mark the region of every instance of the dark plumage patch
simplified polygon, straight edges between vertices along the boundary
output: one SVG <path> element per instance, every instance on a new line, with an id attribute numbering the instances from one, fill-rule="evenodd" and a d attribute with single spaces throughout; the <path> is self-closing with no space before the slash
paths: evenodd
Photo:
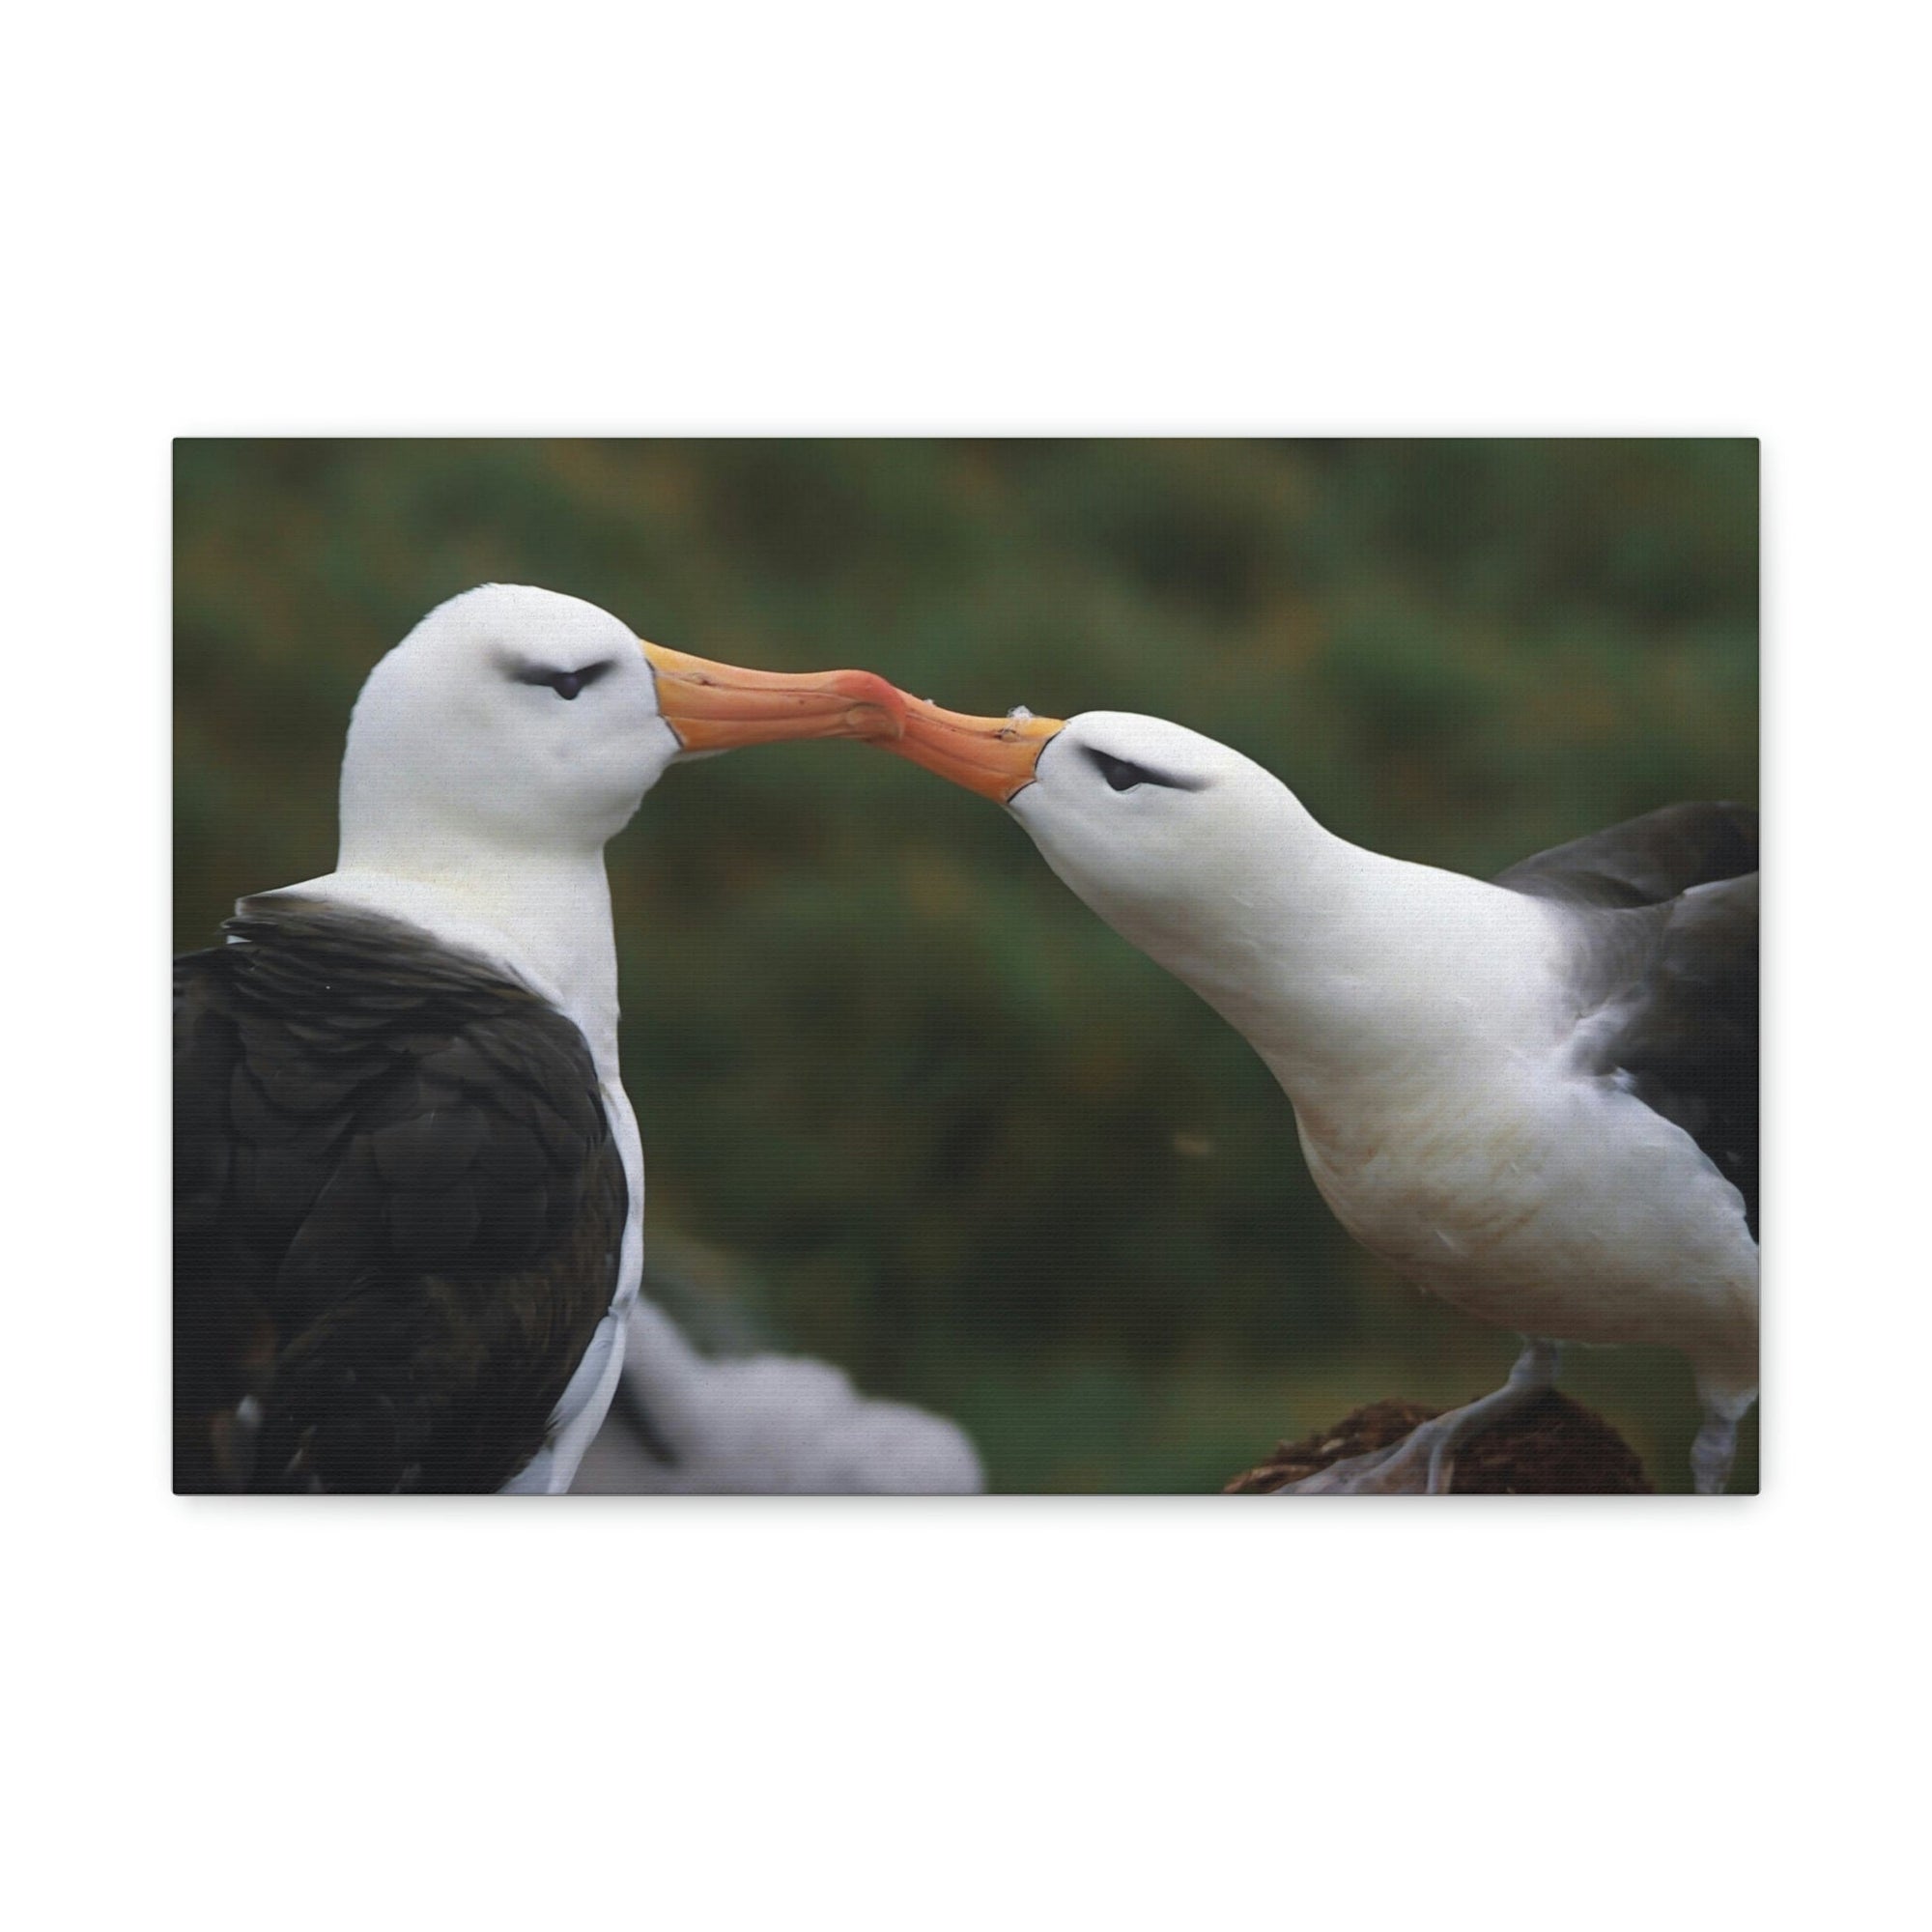
<path id="1" fill-rule="evenodd" d="M 1143 785 L 1190 791 L 1205 789 L 1203 781 L 1158 772 L 1135 762 L 1113 755 L 1091 746 L 1081 747 L 1089 761 L 1099 771 L 1111 789 L 1117 792 L 1129 791 Z"/>
<path id="2" fill-rule="evenodd" d="M 1758 812 L 1752 808 L 1727 803 L 1688 803 L 1666 807 L 1530 857 L 1499 874 L 1495 883 L 1522 893 L 1586 906 L 1630 907 L 1660 905 L 1697 886 L 1755 873 L 1758 869 Z"/>
<path id="3" fill-rule="evenodd" d="M 614 668 L 614 661 L 606 660 L 573 669 L 536 665 L 522 668 L 512 673 L 513 680 L 519 683 L 549 688 L 565 700 L 574 700 L 580 693 Z"/>
<path id="4" fill-rule="evenodd" d="M 1753 1236 L 1758 1227 L 1759 1115 L 1759 973 L 1758 814 L 1733 803 L 1674 805 L 1536 856 L 1500 874 L 1495 883 L 1577 908 L 1590 973 L 1585 998 L 1603 1022 L 1590 1031 L 1592 1065 L 1685 1131 L 1743 1196 Z"/>
<path id="5" fill-rule="evenodd" d="M 497 1491 L 540 1449 L 554 1406 L 614 1293 L 629 1196 L 587 1044 L 574 1023 L 485 966 L 398 923 L 292 898 L 247 900 L 226 928 L 238 942 L 176 961 L 176 1490 Z"/>

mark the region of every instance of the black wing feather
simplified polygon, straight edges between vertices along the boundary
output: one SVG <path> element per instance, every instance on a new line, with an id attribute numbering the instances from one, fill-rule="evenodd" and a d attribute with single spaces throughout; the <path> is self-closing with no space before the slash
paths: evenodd
<path id="1" fill-rule="evenodd" d="M 1693 887 L 1755 872 L 1758 868 L 1758 814 L 1754 809 L 1731 803 L 1691 803 L 1669 806 L 1530 857 L 1498 875 L 1495 883 L 1525 894 L 1587 905 L 1631 907 L 1662 904 Z"/>
<path id="2" fill-rule="evenodd" d="M 1580 955 L 1588 962 L 1586 1003 L 1603 1023 L 1587 1029 L 1594 1070 L 1621 1078 L 1632 1093 L 1686 1132 L 1742 1194 L 1753 1236 L 1759 1222 L 1759 933 L 1758 816 L 1753 809 L 1733 804 L 1675 805 L 1535 856 L 1502 873 L 1495 883 L 1578 908 Z"/>
<path id="3" fill-rule="evenodd" d="M 491 969 L 396 923 L 281 897 L 245 903 L 225 947 L 179 959 L 176 972 L 176 1485 L 179 1490 L 239 1489 L 495 1491 L 542 1448 L 552 1411 L 614 1293 L 629 1196 L 587 1044 L 576 1025 Z"/>

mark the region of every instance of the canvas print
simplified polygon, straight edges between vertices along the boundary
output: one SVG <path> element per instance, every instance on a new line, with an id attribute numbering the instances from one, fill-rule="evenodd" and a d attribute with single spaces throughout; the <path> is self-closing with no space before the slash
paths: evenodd
<path id="1" fill-rule="evenodd" d="M 174 1486 L 183 1492 L 783 1493 L 1186 1492 L 1264 1497 L 1754 1492 L 1758 1485 L 1757 446 L 1747 440 L 183 440 L 175 451 Z"/>

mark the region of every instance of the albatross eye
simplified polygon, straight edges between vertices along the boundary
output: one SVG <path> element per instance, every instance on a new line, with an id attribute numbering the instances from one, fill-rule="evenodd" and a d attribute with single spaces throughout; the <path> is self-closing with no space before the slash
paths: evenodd
<path id="1" fill-rule="evenodd" d="M 612 661 L 605 661 L 571 670 L 536 666 L 527 667 L 513 672 L 514 680 L 524 684 L 548 687 L 563 699 L 575 699 L 582 690 L 613 668 Z"/>
<path id="2" fill-rule="evenodd" d="M 1125 792 L 1143 784 L 1191 791 L 1203 788 L 1198 782 L 1159 773 L 1131 761 L 1111 755 L 1092 747 L 1084 747 L 1085 755 L 1098 769 L 1110 787 L 1117 792 Z"/>

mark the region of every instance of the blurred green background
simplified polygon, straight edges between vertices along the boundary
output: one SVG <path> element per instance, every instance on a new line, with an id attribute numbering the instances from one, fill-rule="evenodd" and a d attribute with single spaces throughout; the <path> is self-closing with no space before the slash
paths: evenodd
<path id="1" fill-rule="evenodd" d="M 1279 773 L 1331 829 L 1374 848 L 1475 873 L 1671 800 L 1757 796 L 1757 445 L 1747 440 L 1062 440 L 366 441 L 186 440 L 176 445 L 176 949 L 209 945 L 237 895 L 331 869 L 337 764 L 351 704 L 367 668 L 437 601 L 483 581 L 528 582 L 590 598 L 658 642 L 774 669 L 858 664 L 957 709 L 1144 710 L 1219 736 Z M 902 762 L 848 744 L 764 749 L 673 770 L 610 852 L 625 1002 L 624 1062 L 648 1157 L 647 1241 L 688 1319 L 833 1359 L 861 1383 L 955 1415 L 978 1440 L 996 1490 L 1213 1490 L 1291 1437 L 1378 1396 L 1461 1401 L 1499 1381 L 1516 1343 L 1410 1291 L 1343 1236 L 1305 1176 L 1287 1101 L 1240 1037 L 1074 900 L 1002 811 Z M 1667 1350 L 1570 1351 L 1565 1386 L 1625 1429 L 1662 1488 L 1684 1489 L 1695 1409 L 1688 1368 Z M 1756 1486 L 1754 1417 L 1734 1485 Z"/>

